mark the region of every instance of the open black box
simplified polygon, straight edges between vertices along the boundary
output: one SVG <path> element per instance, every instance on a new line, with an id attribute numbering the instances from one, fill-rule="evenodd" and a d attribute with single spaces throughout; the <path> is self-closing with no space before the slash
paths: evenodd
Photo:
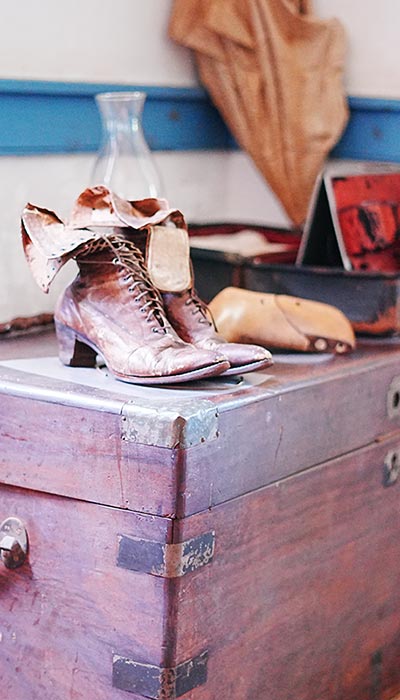
<path id="1" fill-rule="evenodd" d="M 201 298 L 208 302 L 222 289 L 229 286 L 245 287 L 245 267 L 253 258 L 234 253 L 223 252 L 219 250 L 191 247 L 191 255 L 195 276 L 196 288 Z M 270 243 L 284 243 L 290 247 L 287 251 L 260 256 L 256 259 L 274 265 L 285 263 L 293 265 L 296 259 L 300 243 L 301 235 L 300 231 L 292 231 L 285 229 L 245 223 L 209 223 L 205 224 L 190 224 L 189 229 L 190 235 L 203 236 L 228 235 L 244 230 L 260 232 Z"/>
<path id="2" fill-rule="evenodd" d="M 400 257 L 398 270 L 382 271 L 370 268 L 371 255 L 365 257 L 369 264 L 364 264 L 348 255 L 342 233 L 332 184 L 335 178 L 344 180 L 368 175 L 368 166 L 364 164 L 360 167 L 354 167 L 351 173 L 323 173 L 316 186 L 303 234 L 288 230 L 258 226 L 236 225 L 223 225 L 191 226 L 191 232 L 198 233 L 200 228 L 202 234 L 231 233 L 247 228 L 264 232 L 268 239 L 283 242 L 289 242 L 298 247 L 296 259 L 273 258 L 262 256 L 251 257 L 233 256 L 216 251 L 191 248 L 198 293 L 208 301 L 223 288 L 230 285 L 261 292 L 293 295 L 334 305 L 341 309 L 350 320 L 356 332 L 371 335 L 391 335 L 400 333 Z M 386 173 L 398 174 L 400 184 L 399 166 L 376 164 L 371 178 Z M 385 206 L 400 208 L 400 194 L 397 202 L 383 202 Z M 395 246 L 399 245 L 396 232 Z M 400 225 L 397 233 L 400 239 Z"/>

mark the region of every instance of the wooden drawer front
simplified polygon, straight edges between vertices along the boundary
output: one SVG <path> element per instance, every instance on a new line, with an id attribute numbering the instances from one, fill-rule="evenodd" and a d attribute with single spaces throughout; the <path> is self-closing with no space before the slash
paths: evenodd
<path id="1" fill-rule="evenodd" d="M 191 580 L 181 583 L 178 593 L 178 660 L 202 647 L 209 649 L 208 682 L 190 696 L 190 700 L 214 700 L 222 695 L 231 700 L 390 700 L 400 689 L 400 479 L 389 487 L 383 485 L 384 459 L 391 449 L 400 449 L 400 437 L 377 444 L 335 460 L 184 521 L 180 535 L 185 539 L 213 527 L 216 534 L 215 560 L 205 571 L 193 574 Z"/>
<path id="2" fill-rule="evenodd" d="M 166 579 L 128 570 L 116 565 L 120 534 L 162 543 L 168 541 L 170 521 L 102 506 L 0 486 L 0 519 L 11 515 L 19 517 L 27 527 L 30 544 L 29 560 L 19 569 L 8 571 L 0 561 L 0 697 L 9 700 L 109 700 L 121 698 L 121 691 L 112 688 L 113 656 L 117 653 L 147 664 L 160 665 L 164 637 L 163 620 Z M 128 698 L 140 697 L 133 694 Z"/>

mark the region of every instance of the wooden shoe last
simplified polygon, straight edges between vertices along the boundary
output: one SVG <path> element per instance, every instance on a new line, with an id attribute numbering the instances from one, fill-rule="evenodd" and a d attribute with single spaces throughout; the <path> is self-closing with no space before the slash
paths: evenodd
<path id="1" fill-rule="evenodd" d="M 334 352 L 340 354 L 352 351 L 355 346 L 355 336 L 349 321 L 335 306 L 284 295 L 261 293 L 227 286 L 210 302 L 210 308 L 221 335 L 229 341 L 261 344 L 271 348 L 310 352 Z"/>

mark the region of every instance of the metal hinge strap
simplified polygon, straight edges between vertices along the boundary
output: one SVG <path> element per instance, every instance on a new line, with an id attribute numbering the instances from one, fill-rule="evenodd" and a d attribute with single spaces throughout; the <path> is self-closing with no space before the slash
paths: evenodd
<path id="1" fill-rule="evenodd" d="M 215 532 L 212 531 L 181 543 L 175 544 L 166 544 L 123 535 L 119 536 L 119 543 L 117 559 L 117 566 L 130 570 L 147 573 L 152 575 L 170 579 L 181 577 L 191 572 L 198 570 L 211 562 L 213 558 L 215 549 Z"/>
<path id="2" fill-rule="evenodd" d="M 163 668 L 149 664 L 141 663 L 120 655 L 114 654 L 113 659 L 113 687 L 118 689 L 137 694 L 151 700 L 174 700 L 197 687 L 206 683 L 207 679 L 207 672 L 208 652 L 204 651 L 200 655 L 181 664 L 174 668 Z"/>

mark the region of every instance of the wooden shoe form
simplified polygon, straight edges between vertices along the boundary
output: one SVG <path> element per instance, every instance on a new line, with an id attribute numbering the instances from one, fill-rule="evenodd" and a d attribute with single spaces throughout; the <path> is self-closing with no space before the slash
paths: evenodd
<path id="1" fill-rule="evenodd" d="M 273 349 L 283 349 L 307 352 L 333 352 L 341 354 L 351 351 L 355 346 L 355 336 L 349 321 L 336 307 L 321 303 L 284 295 L 266 294 L 232 287 L 228 287 L 221 291 L 211 302 L 209 306 L 220 334 L 229 342 L 254 343 Z"/>

